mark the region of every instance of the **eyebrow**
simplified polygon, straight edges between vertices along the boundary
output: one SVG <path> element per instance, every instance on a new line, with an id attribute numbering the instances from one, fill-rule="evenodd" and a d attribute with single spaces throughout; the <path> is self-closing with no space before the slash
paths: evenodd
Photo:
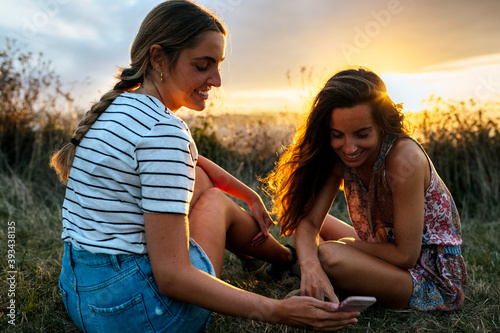
<path id="1" fill-rule="evenodd" d="M 369 130 L 373 128 L 373 124 L 372 126 L 370 126 L 362 128 L 359 129 L 354 132 L 355 133 L 361 132 Z M 335 131 L 337 132 L 344 133 L 334 128 L 331 128 L 331 131 Z"/>
<path id="2" fill-rule="evenodd" d="M 213 63 L 217 63 L 217 60 L 214 58 L 210 56 L 204 56 L 200 57 L 193 58 L 195 59 L 193 60 L 205 60 Z M 223 57 L 220 62 L 224 61 L 225 59 L 225 57 Z"/>

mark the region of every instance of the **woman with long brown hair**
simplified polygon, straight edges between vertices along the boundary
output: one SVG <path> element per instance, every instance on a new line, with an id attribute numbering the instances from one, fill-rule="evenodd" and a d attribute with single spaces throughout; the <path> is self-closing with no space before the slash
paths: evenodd
<path id="1" fill-rule="evenodd" d="M 267 178 L 269 189 L 275 198 L 274 212 L 278 215 L 284 236 L 294 234 L 302 275 L 300 294 L 339 302 L 333 287 L 355 295 L 375 296 L 381 304 L 396 308 L 412 308 L 420 310 L 453 310 L 461 307 L 465 297 L 467 274 L 460 248 L 462 242 L 460 220 L 453 198 L 436 171 L 421 145 L 412 138 L 401 106 L 393 103 L 381 78 L 372 71 L 362 68 L 342 70 L 332 76 L 316 96 L 307 119 L 299 129 L 292 144 L 284 153 L 275 169 Z M 352 226 L 329 215 L 330 207 L 340 189 L 344 190 Z"/>

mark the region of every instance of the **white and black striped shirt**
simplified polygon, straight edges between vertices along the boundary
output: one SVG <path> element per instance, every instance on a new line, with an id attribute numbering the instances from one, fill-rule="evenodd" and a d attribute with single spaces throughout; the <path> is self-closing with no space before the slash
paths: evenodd
<path id="1" fill-rule="evenodd" d="M 121 254 L 126 253 L 145 254 L 146 250 L 143 213 L 169 213 L 188 214 L 194 183 L 194 169 L 197 159 L 197 149 L 186 124 L 172 113 L 157 99 L 151 96 L 131 93 L 122 93 L 109 107 L 92 126 L 78 146 L 70 173 L 63 205 L 63 228 L 62 239 L 93 253 Z"/>

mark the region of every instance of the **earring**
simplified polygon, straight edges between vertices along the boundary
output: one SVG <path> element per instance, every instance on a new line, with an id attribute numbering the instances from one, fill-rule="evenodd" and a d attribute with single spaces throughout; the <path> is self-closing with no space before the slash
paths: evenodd
<path id="1" fill-rule="evenodd" d="M 154 69 L 159 73 L 160 73 L 160 79 L 162 83 L 163 81 L 163 74 L 158 68 Z"/>

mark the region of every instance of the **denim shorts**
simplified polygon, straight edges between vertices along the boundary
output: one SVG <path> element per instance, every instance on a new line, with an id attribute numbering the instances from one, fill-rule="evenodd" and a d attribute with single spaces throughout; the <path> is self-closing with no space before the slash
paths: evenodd
<path id="1" fill-rule="evenodd" d="M 65 242 L 59 285 L 64 304 L 69 315 L 78 328 L 84 332 L 200 332 L 205 330 L 209 323 L 212 312 L 198 307 L 160 294 L 152 273 L 151 266 L 147 255 L 116 255 L 94 254 L 82 249 L 78 249 L 70 243 Z M 190 243 L 190 256 L 193 266 L 215 276 L 213 266 L 203 250 L 191 238 Z"/>

